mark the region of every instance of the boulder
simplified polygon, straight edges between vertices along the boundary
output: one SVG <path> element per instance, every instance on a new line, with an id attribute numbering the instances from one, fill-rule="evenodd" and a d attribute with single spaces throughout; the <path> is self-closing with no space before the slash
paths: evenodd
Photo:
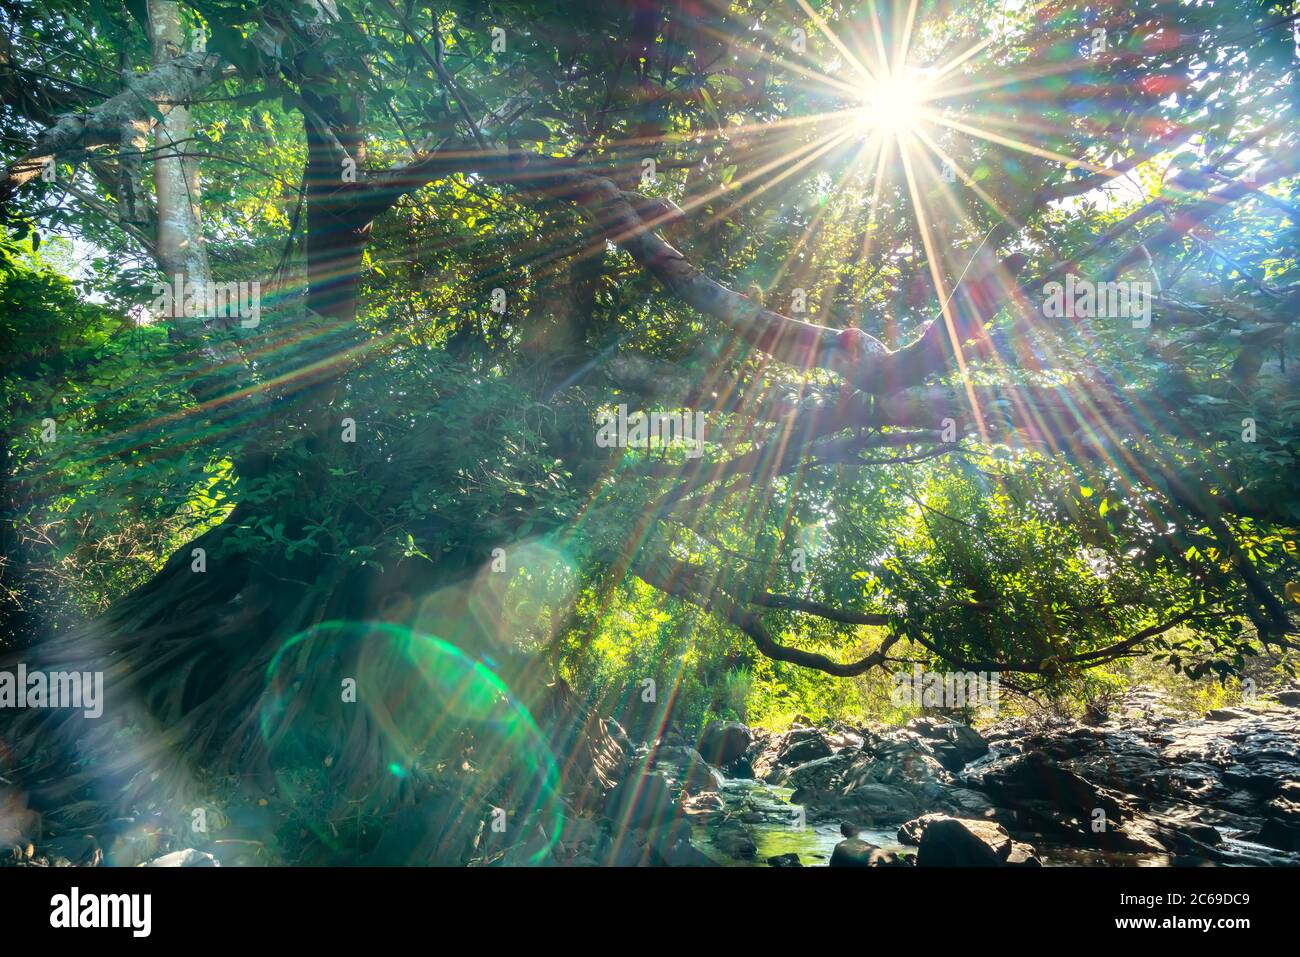
<path id="1" fill-rule="evenodd" d="M 1300 781 L 1300 722 L 1291 711 L 1280 711 L 1269 715 L 1213 722 L 1190 722 L 1168 730 L 1162 742 L 1161 753 L 1164 760 L 1177 764 L 1196 762 L 1217 769 L 1225 786 L 1269 798 L 1275 796 L 1287 781 Z"/>
<path id="2" fill-rule="evenodd" d="M 648 756 L 647 765 L 649 769 L 666 774 L 677 784 L 691 794 L 717 790 L 722 784 L 722 776 L 706 762 L 697 750 L 689 747 L 661 745 L 653 750 Z"/>
<path id="3" fill-rule="evenodd" d="M 1031 845 L 1013 841 L 1012 851 L 1005 863 L 1009 866 L 1041 867 L 1042 863 L 1037 856 L 1036 851 Z"/>
<path id="4" fill-rule="evenodd" d="M 793 799 L 795 803 L 802 803 L 806 799 L 816 799 L 817 796 L 841 789 L 844 784 L 844 776 L 853 765 L 857 755 L 852 752 L 847 751 L 810 761 L 782 773 L 778 778 L 778 782 L 795 789 L 796 794 Z"/>
<path id="5" fill-rule="evenodd" d="M 1108 850 L 1142 853 L 1160 853 L 1166 851 L 1179 855 L 1189 855 L 1201 860 L 1217 860 L 1221 857 L 1212 845 L 1220 843 L 1221 838 L 1215 828 L 1202 825 L 1186 826 L 1172 826 L 1148 815 L 1135 815 L 1122 824 L 1110 826 L 1092 835 L 1092 844 Z"/>
<path id="6" fill-rule="evenodd" d="M 728 776 L 738 779 L 745 780 L 753 780 L 756 776 L 754 767 L 750 755 L 746 754 L 741 756 L 724 768 Z"/>
<path id="7" fill-rule="evenodd" d="M 1102 729 L 1074 725 L 1024 742 L 1025 750 L 1041 751 L 1051 763 L 1068 772 L 1074 773 L 1092 784 L 1131 794 L 1159 798 L 1175 788 L 1168 777 L 1175 768 L 1161 758 L 1158 746 L 1135 728 L 1108 726 Z"/>
<path id="8" fill-rule="evenodd" d="M 898 841 L 902 844 L 912 846 L 918 845 L 922 834 L 927 826 L 935 820 L 949 816 L 938 812 L 925 814 L 907 821 L 899 827 L 897 834 Z"/>
<path id="9" fill-rule="evenodd" d="M 935 813 L 925 815 L 907 822 L 900 827 L 897 835 L 900 843 L 913 846 L 919 845 L 930 826 L 945 820 L 954 820 L 947 815 Z M 977 835 L 988 837 L 998 849 L 997 853 L 1001 854 L 1002 836 L 1008 833 L 996 823 L 981 820 L 957 819 L 962 821 L 963 826 Z M 1019 866 L 1042 866 L 1032 846 L 1012 840 L 1010 852 L 1002 863 Z M 950 826 L 939 824 L 941 837 L 945 828 Z"/>
<path id="10" fill-rule="evenodd" d="M 1252 718 L 1254 716 L 1250 713 L 1239 709 L 1229 708 L 1217 708 L 1207 711 L 1205 716 L 1208 721 L 1232 721 Z"/>
<path id="11" fill-rule="evenodd" d="M 610 794 L 604 812 L 620 829 L 649 827 L 669 821 L 679 813 L 678 797 L 680 792 L 665 774 L 650 771 L 629 777 Z"/>
<path id="12" fill-rule="evenodd" d="M 1285 851 L 1300 852 L 1300 824 L 1277 819 L 1267 819 L 1262 825 L 1255 839 L 1259 843 Z"/>
<path id="13" fill-rule="evenodd" d="M 827 740 L 833 749 L 848 748 L 859 750 L 863 747 L 865 737 L 857 730 L 842 722 L 836 722 L 827 736 Z"/>
<path id="14" fill-rule="evenodd" d="M 689 797 L 682 802 L 683 809 L 689 813 L 706 817 L 723 812 L 726 806 L 722 795 L 715 791 L 706 791 Z"/>
<path id="15" fill-rule="evenodd" d="M 1283 796 L 1268 802 L 1264 812 L 1269 815 L 1259 830 L 1257 838 L 1257 842 L 1288 851 L 1300 851 L 1300 804 Z"/>
<path id="16" fill-rule="evenodd" d="M 1069 769 L 1059 766 L 1045 754 L 1036 751 L 1009 755 L 984 765 L 966 777 L 967 784 L 988 794 L 997 804 L 1025 808 L 1052 820 L 1072 819 L 1078 822 L 1090 822 L 1097 808 L 1103 810 L 1108 818 L 1118 822 L 1127 815 L 1128 809 L 1111 794 L 1089 782 Z"/>
<path id="17" fill-rule="evenodd" d="M 875 867 L 911 866 L 914 862 L 912 857 L 901 855 L 885 849 L 876 849 L 869 858 L 868 867 Z"/>
<path id="18" fill-rule="evenodd" d="M 999 825 L 990 821 L 965 820 L 942 815 L 928 815 L 920 822 L 915 823 L 911 829 L 917 837 L 917 866 L 1001 866 L 1012 857 L 1013 842 L 1007 831 Z"/>
<path id="19" fill-rule="evenodd" d="M 726 767 L 742 757 L 754 739 L 752 731 L 742 723 L 734 721 L 715 721 L 706 726 L 700 737 L 698 744 L 698 751 L 705 761 L 717 767 Z"/>
<path id="20" fill-rule="evenodd" d="M 803 867 L 802 863 L 799 858 L 798 854 L 792 852 L 785 854 L 772 856 L 767 859 L 768 866 L 777 867 Z"/>
<path id="21" fill-rule="evenodd" d="M 967 764 L 989 753 L 989 745 L 980 734 L 971 728 L 958 722 L 939 718 L 913 718 L 908 724 L 908 728 L 929 742 L 933 755 L 945 769 L 951 772 L 958 772 Z"/>
<path id="22" fill-rule="evenodd" d="M 885 784 L 913 791 L 922 803 L 932 803 L 940 799 L 942 792 L 956 783 L 956 779 L 934 758 L 922 740 L 911 734 L 905 733 L 878 742 L 872 754 L 858 755 L 852 768 L 845 772 L 846 791 L 868 784 Z"/>
<path id="23" fill-rule="evenodd" d="M 829 756 L 833 751 L 823 732 L 814 728 L 800 728 L 788 733 L 777 754 L 776 764 L 784 768 Z"/>
<path id="24" fill-rule="evenodd" d="M 625 755 L 632 755 L 634 748 L 626 731 L 618 721 L 613 718 L 604 718 L 601 725 L 603 730 Z"/>
<path id="25" fill-rule="evenodd" d="M 978 818 L 991 816 L 994 811 L 994 806 L 985 795 L 971 789 L 956 787 L 944 787 L 940 796 L 939 803 L 954 812 L 955 816 Z"/>
<path id="26" fill-rule="evenodd" d="M 717 828 L 711 838 L 712 843 L 722 851 L 731 857 L 749 859 L 755 858 L 757 851 L 757 845 L 749 828 L 738 822 L 727 822 Z"/>
<path id="27" fill-rule="evenodd" d="M 859 838 L 848 838 L 836 844 L 829 863 L 829 867 L 866 867 L 871 866 L 872 855 L 881 849 Z"/>
<path id="28" fill-rule="evenodd" d="M 581 858 L 574 863 L 623 867 L 699 867 L 712 866 L 715 862 L 690 843 L 691 827 L 684 821 L 674 821 L 669 823 L 645 829 L 624 832 L 618 838 L 601 847 L 594 857 Z"/>
<path id="29" fill-rule="evenodd" d="M 865 783 L 852 786 L 850 790 L 835 802 L 833 809 L 852 813 L 864 823 L 887 823 L 905 820 L 916 815 L 922 808 L 915 794 L 905 788 L 887 784 Z"/>
<path id="30" fill-rule="evenodd" d="M 678 827 L 664 827 L 647 832 L 646 846 L 652 850 L 651 859 L 657 858 L 655 863 L 662 866 L 679 867 L 704 867 L 715 866 L 715 862 L 691 843 L 689 839 L 689 830 Z"/>

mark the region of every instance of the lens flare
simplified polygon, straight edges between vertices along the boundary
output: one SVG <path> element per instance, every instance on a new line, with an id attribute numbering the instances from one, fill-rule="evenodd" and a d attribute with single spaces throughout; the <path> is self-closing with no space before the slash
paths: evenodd
<path id="1" fill-rule="evenodd" d="M 535 864 L 547 858 L 562 829 L 557 766 L 546 740 L 533 718 L 496 673 L 445 640 L 388 623 L 328 622 L 296 635 L 280 649 L 268 667 L 267 689 L 260 712 L 261 732 L 279 796 L 292 804 L 296 822 L 332 851 L 385 852 L 384 863 L 457 864 L 472 860 L 491 860 L 495 838 L 522 833 L 535 835 L 511 862 Z M 401 831 L 387 810 L 394 797 L 415 803 L 399 814 Z M 404 859 L 392 861 L 395 843 Z"/>
<path id="2" fill-rule="evenodd" d="M 862 106 L 858 112 L 858 123 L 866 131 L 877 131 L 890 136 L 900 136 L 916 129 L 921 123 L 924 113 L 924 105 L 931 95 L 923 77 L 909 72 L 873 77 L 865 82 L 862 93 Z"/>

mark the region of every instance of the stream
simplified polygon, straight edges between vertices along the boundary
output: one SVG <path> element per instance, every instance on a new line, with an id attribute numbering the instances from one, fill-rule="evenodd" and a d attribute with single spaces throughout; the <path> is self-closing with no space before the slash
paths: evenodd
<path id="1" fill-rule="evenodd" d="M 720 792 L 730 819 L 743 821 L 758 849 L 752 859 L 734 856 L 718 843 L 723 814 L 696 826 L 695 844 L 705 854 L 721 866 L 771 866 L 766 862 L 773 856 L 797 853 L 803 866 L 827 866 L 835 846 L 842 838 L 837 823 L 802 823 L 800 813 L 803 808 L 790 802 L 793 789 L 747 779 L 724 779 Z M 898 843 L 896 830 L 863 828 L 859 834 L 862 839 L 883 849 L 912 855 L 916 850 Z"/>
<path id="2" fill-rule="evenodd" d="M 797 853 L 803 866 L 827 866 L 835 845 L 842 839 L 837 822 L 819 823 L 810 821 L 801 826 L 799 806 L 790 802 L 793 789 L 748 779 L 724 779 L 720 792 L 727 812 L 695 825 L 694 845 L 718 865 L 738 867 L 767 866 L 769 857 Z M 1170 866 L 1173 862 L 1172 855 L 1111 852 L 1065 845 L 1040 837 L 1032 841 L 1044 866 L 1124 866 L 1151 867 Z M 727 828 L 724 819 L 743 822 L 758 851 L 751 857 L 738 856 L 728 852 L 721 832 Z M 883 849 L 904 855 L 913 855 L 916 848 L 903 845 L 897 840 L 897 827 L 887 829 L 863 828 L 858 835 L 864 840 Z M 1223 850 L 1244 854 L 1269 853 L 1271 849 L 1225 835 Z"/>

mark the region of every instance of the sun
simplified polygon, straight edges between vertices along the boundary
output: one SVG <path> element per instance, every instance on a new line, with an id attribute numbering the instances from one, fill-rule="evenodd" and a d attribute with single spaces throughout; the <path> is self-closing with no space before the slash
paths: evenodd
<path id="1" fill-rule="evenodd" d="M 862 86 L 861 105 L 858 111 L 858 122 L 864 129 L 898 137 L 915 130 L 923 120 L 924 106 L 930 95 L 924 78 L 913 73 L 894 73 L 870 78 Z"/>

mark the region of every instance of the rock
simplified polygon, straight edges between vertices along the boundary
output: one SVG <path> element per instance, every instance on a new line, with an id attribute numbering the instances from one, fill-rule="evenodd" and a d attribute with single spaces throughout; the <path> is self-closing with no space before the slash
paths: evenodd
<path id="1" fill-rule="evenodd" d="M 964 820 L 943 815 L 929 815 L 912 830 L 917 832 L 917 866 L 998 866 L 1006 863 L 1012 855 L 1013 843 L 1007 831 L 999 825 L 989 821 Z M 1030 848 L 1020 856 L 1034 856 Z"/>
<path id="2" fill-rule="evenodd" d="M 792 852 L 785 854 L 772 856 L 767 859 L 767 863 L 773 867 L 803 867 L 802 863 L 799 858 L 798 854 Z"/>
<path id="3" fill-rule="evenodd" d="M 648 771 L 628 778 L 611 793 L 605 808 L 605 813 L 619 829 L 647 827 L 671 820 L 679 813 L 678 796 L 680 792 L 664 774 Z"/>
<path id="4" fill-rule="evenodd" d="M 834 848 L 829 864 L 830 867 L 866 867 L 871 866 L 872 855 L 881 849 L 859 838 L 854 837 L 840 841 Z"/>
<path id="5" fill-rule="evenodd" d="M 591 863 L 623 867 L 697 867 L 712 866 L 714 862 L 690 842 L 691 826 L 681 820 L 650 828 L 625 831 L 612 843 L 602 845 L 591 858 Z"/>
<path id="6" fill-rule="evenodd" d="M 667 774 L 676 784 L 691 794 L 696 794 L 706 791 L 716 791 L 721 785 L 723 780 L 720 774 L 708 764 L 696 750 L 690 747 L 661 745 L 651 752 L 647 761 L 649 769 Z"/>
<path id="7" fill-rule="evenodd" d="M 646 836 L 646 845 L 653 850 L 652 858 L 657 855 L 657 863 L 662 866 L 679 867 L 703 867 L 714 866 L 714 862 L 690 842 L 690 828 L 678 825 L 651 830 Z"/>
<path id="8" fill-rule="evenodd" d="M 682 803 L 683 809 L 690 813 L 702 815 L 710 815 L 720 813 L 725 809 L 725 801 L 718 792 L 706 791 L 688 798 Z"/>
<path id="9" fill-rule="evenodd" d="M 870 856 L 868 867 L 885 867 L 912 866 L 914 862 L 911 857 L 898 854 L 892 851 L 882 849 L 878 849 Z"/>
<path id="10" fill-rule="evenodd" d="M 602 729 L 624 754 L 631 755 L 634 749 L 630 739 L 626 731 L 619 722 L 612 718 L 603 718 L 601 722 Z"/>
<path id="11" fill-rule="evenodd" d="M 935 821 L 950 816 L 942 813 L 928 813 L 908 821 L 900 826 L 897 833 L 897 839 L 902 845 L 917 846 L 926 827 Z"/>
<path id="12" fill-rule="evenodd" d="M 913 718 L 908 724 L 908 728 L 929 741 L 934 756 L 945 769 L 951 772 L 958 772 L 968 763 L 989 753 L 989 746 L 981 735 L 969 727 L 958 722 L 937 718 Z"/>
<path id="13" fill-rule="evenodd" d="M 927 750 L 918 749 L 919 739 L 905 731 L 902 736 L 879 743 L 873 754 L 859 754 L 852 765 L 844 774 L 844 794 L 856 803 L 861 801 L 853 796 L 867 785 L 883 785 L 906 792 L 910 799 L 902 804 L 906 810 L 916 805 L 933 806 L 941 802 L 944 792 L 957 782 Z M 873 792 L 879 797 L 885 792 Z"/>
<path id="14" fill-rule="evenodd" d="M 907 822 L 900 827 L 896 836 L 901 844 L 913 846 L 919 845 L 926 828 L 940 820 L 951 819 L 949 815 L 938 813 L 930 813 Z M 1012 841 L 1011 852 L 1005 863 L 1029 866 L 1042 866 L 1036 856 L 1036 850 L 1030 845 Z M 991 824 L 994 829 L 990 834 L 1005 833 L 1005 829 L 993 822 L 973 819 L 960 819 L 975 828 Z"/>
<path id="15" fill-rule="evenodd" d="M 1287 851 L 1300 852 L 1300 824 L 1276 819 L 1268 819 L 1262 825 L 1255 839 L 1259 843 Z"/>
<path id="16" fill-rule="evenodd" d="M 520 829 L 505 836 L 510 842 L 507 846 L 495 850 L 485 863 L 501 867 L 516 867 L 546 865 L 562 861 L 562 852 L 538 826 L 541 820 L 540 815 L 528 815 L 522 824 L 514 823 Z M 407 862 L 429 860 L 425 857 L 408 855 Z"/>
<path id="17" fill-rule="evenodd" d="M 1191 722 L 1169 730 L 1162 745 L 1161 754 L 1165 760 L 1177 764 L 1195 762 L 1216 768 L 1225 786 L 1269 798 L 1275 796 L 1286 781 L 1300 781 L 1300 721 L 1290 711 L 1268 715 L 1216 722 Z"/>
<path id="18" fill-rule="evenodd" d="M 1041 750 L 1063 770 L 1074 773 L 1092 784 L 1131 794 L 1144 794 L 1154 797 L 1162 796 L 1175 787 L 1168 777 L 1174 769 L 1163 759 L 1157 747 L 1143 735 L 1127 728 L 1113 728 L 1099 729 L 1080 727 L 1066 730 L 1043 741 L 1035 740 L 1031 743 L 1034 750 Z"/>
<path id="19" fill-rule="evenodd" d="M 1275 693 L 1274 699 L 1281 704 L 1288 707 L 1300 708 L 1300 689 L 1286 689 Z"/>
<path id="20" fill-rule="evenodd" d="M 663 732 L 656 744 L 661 747 L 680 748 L 693 748 L 693 742 L 690 737 L 679 723 L 674 720 Z"/>
<path id="21" fill-rule="evenodd" d="M 729 765 L 725 766 L 724 769 L 729 777 L 745 780 L 753 780 L 755 777 L 755 771 L 750 757 L 746 754 L 738 758 Z"/>
<path id="22" fill-rule="evenodd" d="M 749 728 L 740 722 L 732 721 L 715 721 L 706 726 L 700 737 L 698 744 L 698 751 L 704 760 L 715 766 L 724 767 L 733 763 L 742 757 L 755 738 Z"/>
<path id="23" fill-rule="evenodd" d="M 1214 721 L 1232 721 L 1246 719 L 1253 717 L 1251 713 L 1237 709 L 1229 708 L 1216 708 L 1208 711 L 1205 716 L 1207 720 Z"/>
<path id="24" fill-rule="evenodd" d="M 851 727 L 842 723 L 837 723 L 832 729 L 831 733 L 827 737 L 827 741 L 833 749 L 848 748 L 860 750 L 864 743 L 864 736 Z"/>
<path id="25" fill-rule="evenodd" d="M 1166 793 L 1184 800 L 1196 802 L 1210 802 L 1219 803 L 1231 793 L 1223 786 L 1220 772 L 1213 766 L 1198 762 L 1189 762 L 1182 765 L 1170 767 L 1166 771 L 1156 770 L 1151 772 L 1151 778 L 1164 781 Z"/>
<path id="26" fill-rule="evenodd" d="M 211 854 L 190 848 L 173 852 L 137 866 L 148 867 L 218 867 L 221 863 Z"/>
<path id="27" fill-rule="evenodd" d="M 842 789 L 846 772 L 852 767 L 857 756 L 852 752 L 843 752 L 807 762 L 782 773 L 777 782 L 795 789 L 794 803 L 804 803 L 806 799 Z"/>
<path id="28" fill-rule="evenodd" d="M 779 766 L 787 767 L 829 756 L 832 752 L 830 745 L 820 730 L 809 728 L 790 731 L 777 756 L 777 762 Z"/>
<path id="29" fill-rule="evenodd" d="M 779 778 L 797 787 L 794 800 L 819 819 L 837 818 L 896 826 L 931 811 L 963 821 L 962 827 L 1001 826 L 1010 834 L 1033 834 L 1078 848 L 1086 855 L 1099 851 L 1137 855 L 1160 863 L 1287 864 L 1300 859 L 1300 712 L 1284 706 L 1257 712 L 1242 708 L 1218 709 L 1203 719 L 1187 720 L 1160 694 L 1139 688 L 1090 726 L 1059 718 L 1009 718 L 971 738 L 963 725 L 938 718 L 915 719 L 907 728 L 831 726 L 830 731 L 797 727 L 780 736 L 756 730 L 748 755 L 761 779 Z M 1005 862 L 1027 867 L 1041 864 L 1033 848 L 1010 841 Z M 827 750 L 833 751 L 795 764 L 779 764 L 780 759 Z M 949 846 L 934 844 L 929 861 L 954 852 Z M 966 761 L 982 746 L 992 750 Z"/>
<path id="30" fill-rule="evenodd" d="M 752 779 L 764 781 L 777 770 L 776 758 L 783 735 L 774 735 L 770 733 L 756 731 L 754 739 L 744 756 L 736 761 L 733 767 L 738 767 L 743 763 L 748 763 Z"/>
<path id="31" fill-rule="evenodd" d="M 1259 843 L 1289 851 L 1300 851 L 1300 803 L 1284 797 L 1278 797 L 1268 802 L 1264 810 L 1268 817 L 1260 828 L 1256 839 Z"/>
<path id="32" fill-rule="evenodd" d="M 1030 845 L 1013 841 L 1011 853 L 1005 863 L 1009 866 L 1041 867 L 1042 863 L 1038 858 L 1035 849 Z"/>
<path id="33" fill-rule="evenodd" d="M 1094 701 L 1088 703 L 1081 718 L 1081 722 L 1086 725 L 1093 726 L 1103 724 L 1110 719 L 1110 714 L 1105 705 L 1100 702 Z"/>
<path id="34" fill-rule="evenodd" d="M 943 742 L 924 738 L 915 732 L 896 729 L 880 734 L 873 734 L 863 747 L 871 753 L 864 755 L 854 776 L 859 783 L 869 780 L 879 783 L 898 784 L 920 789 L 927 799 L 933 799 L 943 787 L 955 784 L 956 780 L 935 756 L 934 746 Z"/>
<path id="35" fill-rule="evenodd" d="M 874 824 L 901 821 L 916 815 L 921 808 L 918 798 L 909 790 L 894 785 L 871 783 L 853 785 L 851 790 L 835 802 L 833 809 L 853 812 L 862 822 Z"/>
<path id="36" fill-rule="evenodd" d="M 1185 824 L 1169 825 L 1153 816 L 1136 815 L 1121 825 L 1111 826 L 1093 835 L 1095 845 L 1111 850 L 1145 853 L 1158 853 L 1165 851 L 1181 855 L 1190 855 L 1202 860 L 1218 860 L 1220 856 L 1214 846 L 1222 840 L 1216 829 L 1205 825 Z"/>
<path id="37" fill-rule="evenodd" d="M 956 787 L 944 787 L 940 796 L 939 803 L 954 812 L 955 816 L 977 818 L 991 816 L 994 810 L 994 806 L 985 795 L 972 789 Z"/>
<path id="38" fill-rule="evenodd" d="M 556 855 L 559 860 L 571 864 L 584 864 L 588 859 L 594 864 L 597 853 L 607 842 L 607 822 L 592 815 L 581 814 L 566 817 L 556 849 Z"/>
<path id="39" fill-rule="evenodd" d="M 1093 821 L 1096 809 L 1104 811 L 1108 819 L 1118 822 L 1126 817 L 1128 810 L 1115 796 L 1092 784 L 1072 771 L 1059 766 L 1043 753 L 1037 751 L 1006 756 L 984 765 L 966 777 L 968 786 L 985 791 L 997 804 L 1022 808 L 1041 814 L 1045 821 L 1062 823 L 1071 820 L 1082 824 Z"/>
<path id="40" fill-rule="evenodd" d="M 716 829 L 711 838 L 712 843 L 725 853 L 732 857 L 749 859 L 755 857 L 757 853 L 757 846 L 749 828 L 737 822 L 727 822 Z"/>

